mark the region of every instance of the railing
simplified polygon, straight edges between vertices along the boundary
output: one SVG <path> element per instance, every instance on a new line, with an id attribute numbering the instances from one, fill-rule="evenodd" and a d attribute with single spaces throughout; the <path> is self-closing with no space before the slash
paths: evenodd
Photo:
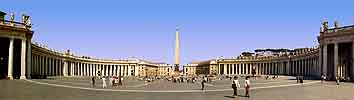
<path id="1" fill-rule="evenodd" d="M 0 25 L 2 25 L 14 27 L 19 28 L 30 29 L 31 27 L 31 25 L 26 25 L 28 24 L 13 21 L 3 20 L 4 21 L 0 21 Z"/>
<path id="2" fill-rule="evenodd" d="M 354 25 L 350 25 L 352 26 L 347 26 L 336 28 L 332 28 L 325 31 L 324 33 L 332 33 L 340 31 L 343 31 L 354 30 Z"/>

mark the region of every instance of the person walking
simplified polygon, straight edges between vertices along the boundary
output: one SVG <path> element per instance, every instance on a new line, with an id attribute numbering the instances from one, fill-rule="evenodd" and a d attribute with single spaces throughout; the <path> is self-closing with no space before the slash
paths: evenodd
<path id="1" fill-rule="evenodd" d="M 103 84 L 103 88 L 106 88 L 107 86 L 106 82 L 106 78 L 104 77 L 102 77 Z"/>
<path id="2" fill-rule="evenodd" d="M 246 76 L 245 83 L 245 92 L 246 90 L 245 94 L 246 92 L 245 96 L 249 98 L 250 97 L 249 93 L 250 95 L 249 91 L 250 93 L 250 83 L 249 76 Z"/>
<path id="3" fill-rule="evenodd" d="M 92 77 L 92 86 L 95 87 L 95 77 Z"/>
<path id="4" fill-rule="evenodd" d="M 238 96 L 237 95 L 237 88 L 240 88 L 240 83 L 239 85 L 238 77 L 236 76 L 234 76 L 234 78 L 232 82 L 233 94 L 234 97 Z"/>
<path id="5" fill-rule="evenodd" d="M 202 88 L 203 91 L 204 89 L 204 84 L 206 81 L 204 77 L 203 77 L 201 82 Z"/>

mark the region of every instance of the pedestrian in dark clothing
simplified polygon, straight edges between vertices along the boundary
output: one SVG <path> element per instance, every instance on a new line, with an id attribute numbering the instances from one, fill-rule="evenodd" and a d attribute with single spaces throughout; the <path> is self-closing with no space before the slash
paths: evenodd
<path id="1" fill-rule="evenodd" d="M 202 90 L 204 90 L 204 84 L 206 81 L 203 76 L 201 84 L 202 86 Z"/>
<path id="2" fill-rule="evenodd" d="M 250 83 L 251 85 L 249 78 L 249 76 L 246 76 L 245 85 L 245 92 L 246 90 L 245 94 L 246 92 L 245 96 L 249 98 L 250 98 L 250 94 L 249 96 L 250 92 Z"/>
<path id="3" fill-rule="evenodd" d="M 240 83 L 239 85 L 238 77 L 236 76 L 234 76 L 234 78 L 232 82 L 233 94 L 234 97 L 238 96 L 237 95 L 237 88 L 240 88 Z"/>
<path id="4" fill-rule="evenodd" d="M 95 87 L 95 77 L 92 77 L 92 86 Z"/>

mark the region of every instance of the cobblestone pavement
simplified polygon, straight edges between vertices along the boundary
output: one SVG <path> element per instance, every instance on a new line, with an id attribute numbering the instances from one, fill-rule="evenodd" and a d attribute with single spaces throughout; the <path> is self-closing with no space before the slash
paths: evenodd
<path id="1" fill-rule="evenodd" d="M 0 80 L 0 99 L 3 100 L 73 100 L 167 100 L 215 100 L 235 100 L 231 96 L 233 92 L 229 90 L 221 91 L 215 91 L 193 92 L 158 92 L 154 93 L 148 92 L 128 92 L 106 91 L 87 90 L 83 89 L 69 88 L 38 84 L 31 82 L 23 80 Z M 322 84 L 318 82 L 318 83 L 285 87 L 264 88 L 256 89 L 252 90 L 251 97 L 247 98 L 242 96 L 244 94 L 243 90 L 239 90 L 239 97 L 236 98 L 239 100 L 353 100 L 354 84 L 352 83 L 343 83 L 339 86 L 332 82 L 326 82 Z M 200 85 L 196 84 L 191 84 L 187 83 L 177 84 L 169 82 L 163 81 L 156 81 L 156 82 L 146 86 L 138 87 L 127 87 L 123 89 L 135 89 L 156 90 L 190 90 L 199 89 Z M 279 86 L 279 83 L 275 83 L 273 82 L 285 82 L 290 80 L 259 80 L 259 82 L 257 81 L 253 81 L 253 85 L 264 83 L 264 84 L 254 87 L 275 86 Z M 222 85 L 226 85 L 227 82 L 225 80 L 225 84 L 209 84 L 213 86 L 208 86 L 207 89 L 226 89 L 227 86 L 223 87 Z M 73 80 L 69 79 L 61 82 L 71 82 L 79 84 L 82 80 L 75 79 Z M 76 86 L 71 83 L 52 82 L 57 84 L 71 85 Z M 36 80 L 34 81 L 47 82 L 51 82 L 47 80 Z M 288 83 L 280 83 L 281 84 L 292 84 L 297 82 L 290 82 Z M 77 85 L 79 86 L 90 87 L 90 85 L 84 85 Z M 122 89 L 120 88 L 110 88 L 113 89 Z M 86 81 L 81 83 L 87 83 Z M 216 86 L 222 86 L 220 87 L 214 87 Z M 269 84 L 265 83 L 269 82 Z"/>

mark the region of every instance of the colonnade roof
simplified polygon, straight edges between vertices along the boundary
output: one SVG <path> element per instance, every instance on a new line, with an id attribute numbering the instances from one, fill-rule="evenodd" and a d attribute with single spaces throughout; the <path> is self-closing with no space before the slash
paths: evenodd
<path id="1" fill-rule="evenodd" d="M 319 49 L 317 48 L 313 48 L 311 49 L 307 49 L 309 50 L 299 53 L 298 53 L 294 55 L 275 56 L 263 56 L 265 57 L 259 56 L 244 57 L 232 58 L 224 58 L 212 59 L 203 61 L 193 62 L 189 64 L 183 65 L 186 67 L 202 66 L 203 65 L 216 64 L 222 62 L 226 62 L 224 63 L 231 62 L 264 62 L 281 61 L 286 61 L 290 59 L 302 59 L 310 57 L 317 56 L 318 54 Z M 295 50 L 300 50 L 305 49 L 307 48 L 298 48 Z"/>
<path id="2" fill-rule="evenodd" d="M 330 28 L 322 33 L 332 33 L 346 31 L 353 31 L 354 29 L 354 25 L 347 25 L 349 26 L 344 26 L 336 28 L 335 27 L 331 28 Z"/>

